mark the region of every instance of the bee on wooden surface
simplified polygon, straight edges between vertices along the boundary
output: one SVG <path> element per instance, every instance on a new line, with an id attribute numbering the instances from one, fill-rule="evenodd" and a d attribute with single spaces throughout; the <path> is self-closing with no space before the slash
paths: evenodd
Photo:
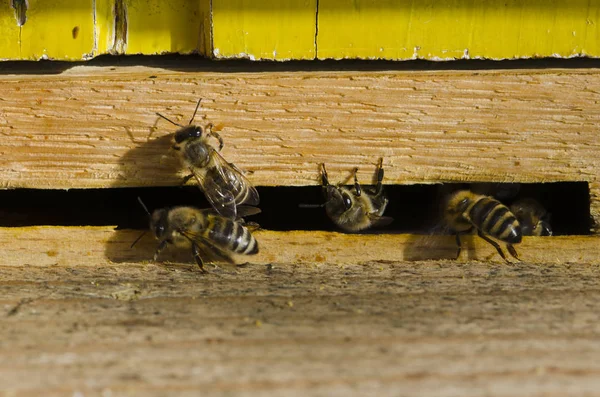
<path id="1" fill-rule="evenodd" d="M 169 244 L 182 249 L 191 249 L 193 256 L 201 271 L 206 272 L 203 265 L 205 260 L 210 263 L 219 263 L 234 266 L 233 254 L 252 255 L 257 254 L 259 250 L 258 244 L 248 228 L 243 225 L 243 220 L 233 220 L 219 215 L 212 209 L 200 209 L 193 207 L 182 206 L 170 208 L 157 209 L 151 214 L 139 198 L 139 201 L 150 218 L 150 229 L 160 242 L 153 257 L 156 262 L 161 251 Z M 245 215 L 253 215 L 261 210 L 254 207 L 247 207 L 241 206 L 238 213 Z M 139 241 L 141 235 L 132 245 Z"/>
<path id="2" fill-rule="evenodd" d="M 492 245 L 504 260 L 508 260 L 498 244 L 489 237 L 492 237 L 507 244 L 507 250 L 514 258 L 519 259 L 513 244 L 519 244 L 522 239 L 522 230 L 518 220 L 508 207 L 491 197 L 474 193 L 468 190 L 460 190 L 451 194 L 445 203 L 444 210 L 444 220 L 447 226 L 455 233 L 458 250 L 457 259 L 460 255 L 461 249 L 460 235 L 468 233 L 475 228 L 479 236 Z"/>
<path id="3" fill-rule="evenodd" d="M 219 153 L 224 145 L 223 140 L 217 132 L 217 128 L 211 123 L 207 124 L 204 128 L 197 125 L 191 125 L 202 100 L 199 100 L 193 115 L 188 125 L 183 126 L 158 113 L 156 115 L 181 128 L 174 133 L 174 143 L 172 147 L 177 153 L 182 163 L 191 173 L 184 181 L 195 178 L 199 186 L 214 209 L 222 216 L 233 219 L 238 217 L 237 206 L 244 204 L 250 206 L 255 206 L 259 204 L 259 196 L 257 191 L 238 168 L 233 164 L 226 161 Z M 219 141 L 218 150 L 208 143 L 211 136 Z"/>
<path id="4" fill-rule="evenodd" d="M 349 187 L 343 186 L 343 183 L 338 185 L 330 185 L 326 169 L 325 164 L 321 164 L 321 176 L 323 192 L 325 199 L 324 207 L 329 218 L 339 227 L 345 231 L 352 232 L 356 232 L 377 226 L 383 226 L 389 224 L 393 219 L 389 217 L 382 216 L 386 208 L 388 201 L 384 194 L 382 182 L 384 174 L 382 163 L 383 159 L 380 159 L 376 173 L 377 182 L 374 188 L 370 187 L 362 189 L 357 179 L 357 168 L 353 169 L 354 187 Z"/>
<path id="5" fill-rule="evenodd" d="M 528 236 L 552 236 L 552 230 L 549 221 L 550 215 L 540 203 L 531 198 L 524 198 L 513 203 L 510 207 L 511 212 L 516 216 L 521 226 L 523 235 Z"/>

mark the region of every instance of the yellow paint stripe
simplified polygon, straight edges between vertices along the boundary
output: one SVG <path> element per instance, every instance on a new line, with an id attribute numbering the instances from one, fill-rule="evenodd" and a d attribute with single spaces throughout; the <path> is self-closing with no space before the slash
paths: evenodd
<path id="1" fill-rule="evenodd" d="M 28 0 L 27 20 L 23 26 L 19 28 L 9 1 L 4 1 L 1 6 L 0 26 L 1 30 L 0 47 L 1 58 L 36 60 L 44 58 L 67 60 L 79 60 L 91 57 L 94 47 L 94 31 L 93 0 L 81 0 L 75 2 L 71 0 L 55 0 L 51 1 L 39 0 Z"/>
<path id="2" fill-rule="evenodd" d="M 12 9 L 10 1 L 0 1 L 0 59 L 20 59 L 20 29 L 17 23 L 14 10 Z"/>
<path id="3" fill-rule="evenodd" d="M 201 27 L 203 19 L 203 11 L 208 0 L 126 0 L 128 23 L 126 54 L 190 53 L 198 51 L 201 34 Z"/>
<path id="4" fill-rule="evenodd" d="M 315 59 L 316 0 L 288 0 L 284 1 L 250 0 L 214 0 L 213 5 L 213 57 L 218 58 L 240 58 L 277 60 L 300 59 Z"/>
<path id="5" fill-rule="evenodd" d="M 82 60 L 91 56 L 113 52 L 133 54 L 190 53 L 198 51 L 219 58 L 240 58 L 281 60 L 325 58 L 402 59 L 515 58 L 542 57 L 600 56 L 600 0 L 452 0 L 320 0 L 317 14 L 317 0 L 211 0 L 199 0 L 122 0 L 127 11 L 127 32 L 125 46 L 115 48 L 115 2 L 120 0 L 29 0 L 26 25 L 19 29 L 10 0 L 0 1 L 0 59 L 41 59 Z"/>
<path id="6" fill-rule="evenodd" d="M 468 0 L 319 0 L 319 13 L 318 58 L 434 59 L 485 58 L 501 59 L 556 56 L 565 57 L 580 55 L 600 55 L 599 39 L 600 33 L 600 0 L 550 0 L 542 2 L 537 0 L 488 0 L 484 1 Z"/>

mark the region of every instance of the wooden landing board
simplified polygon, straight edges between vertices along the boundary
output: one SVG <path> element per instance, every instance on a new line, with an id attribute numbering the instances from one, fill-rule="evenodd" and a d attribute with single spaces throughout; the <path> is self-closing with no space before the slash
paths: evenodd
<path id="1" fill-rule="evenodd" d="M 0 267 L 0 340 L 0 373 L 5 394 L 30 397 L 137 395 L 160 397 L 175 394 L 185 396 L 394 396 L 567 396 L 596 395 L 600 387 L 599 330 L 600 271 L 598 266 L 531 265 L 511 266 L 483 263 L 443 265 L 427 262 L 421 264 L 394 262 L 371 270 L 362 266 L 279 266 L 270 270 L 247 267 L 238 274 L 216 273 L 205 275 L 181 267 L 127 263 L 88 267 Z"/>
<path id="2" fill-rule="evenodd" d="M 224 156 L 247 172 L 252 184 L 263 186 L 317 185 L 319 163 L 326 162 L 331 181 L 342 181 L 356 165 L 360 181 L 371 181 L 378 157 L 384 158 L 386 184 L 458 182 L 533 182 L 582 181 L 591 183 L 592 214 L 600 224 L 599 196 L 600 150 L 597 128 L 600 111 L 600 72 L 595 69 L 571 70 L 324 72 L 215 72 L 185 69 L 181 71 L 140 67 L 77 67 L 56 75 L 0 75 L 0 180 L 3 188 L 79 188 L 176 185 L 181 182 L 181 168 L 169 149 L 174 127 L 154 114 L 159 111 L 181 123 L 187 123 L 199 98 L 203 100 L 196 122 L 223 124 Z"/>
<path id="3" fill-rule="evenodd" d="M 301 231 L 285 232 L 259 231 L 254 234 L 259 243 L 260 251 L 258 255 L 238 258 L 237 262 L 252 265 L 280 264 L 329 265 L 365 264 L 374 269 L 380 264 L 401 261 L 440 260 L 440 266 L 475 260 L 505 264 L 492 246 L 475 236 L 463 238 L 463 251 L 459 260 L 455 262 L 456 246 L 453 236 L 403 235 L 380 234 L 374 235 L 351 235 L 331 232 Z M 132 249 L 131 245 L 141 232 L 133 230 L 116 231 L 111 227 L 30 227 L 26 228 L 0 228 L 0 240 L 10 242 L 3 247 L 0 265 L 11 266 L 101 266 L 111 263 L 135 262 L 140 263 L 151 263 L 157 243 L 149 233 Z M 550 264 L 600 264 L 600 236 L 563 236 L 550 238 L 534 237 L 525 237 L 523 242 L 516 247 L 522 261 L 529 263 Z M 185 263 L 195 268 L 189 251 L 166 250 L 159 258 L 161 262 L 173 262 Z M 519 262 L 513 261 L 509 266 L 518 266 Z"/>

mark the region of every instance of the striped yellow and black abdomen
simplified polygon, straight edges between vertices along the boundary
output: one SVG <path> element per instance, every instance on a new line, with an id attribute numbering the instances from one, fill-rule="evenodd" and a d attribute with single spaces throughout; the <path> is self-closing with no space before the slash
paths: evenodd
<path id="1" fill-rule="evenodd" d="M 515 215 L 504 205 L 491 197 L 483 196 L 473 204 L 468 212 L 471 223 L 484 233 L 504 242 L 511 244 L 516 244 L 521 242 L 522 238 L 522 232 L 521 227 Z"/>
<path id="2" fill-rule="evenodd" d="M 209 216 L 208 223 L 204 233 L 205 237 L 209 239 L 216 245 L 225 250 L 240 254 L 251 255 L 258 253 L 258 244 L 256 240 L 251 234 L 249 230 L 238 222 L 219 216 Z"/>

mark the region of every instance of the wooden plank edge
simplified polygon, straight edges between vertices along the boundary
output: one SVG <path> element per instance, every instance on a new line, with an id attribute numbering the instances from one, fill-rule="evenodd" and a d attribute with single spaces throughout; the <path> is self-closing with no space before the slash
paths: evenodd
<path id="1" fill-rule="evenodd" d="M 261 250 L 258 255 L 238 258 L 238 262 L 253 265 L 282 264 L 319 265 L 368 264 L 386 263 L 402 261 L 415 261 L 415 267 L 420 260 L 440 260 L 442 264 L 452 265 L 456 249 L 453 236 L 414 235 L 406 234 L 367 234 L 363 235 L 316 231 L 295 231 L 281 232 L 263 230 L 255 232 Z M 0 266 L 102 266 L 119 263 L 150 263 L 156 246 L 156 241 L 148 232 L 133 249 L 130 244 L 141 234 L 140 230 L 116 230 L 112 227 L 62 227 L 41 226 L 20 228 L 0 228 L 0 236 L 5 242 Z M 555 237 L 526 237 L 516 248 L 522 260 L 527 263 L 548 264 L 565 264 L 572 263 L 596 265 L 600 263 L 600 236 L 559 236 Z M 504 262 L 492 247 L 477 236 L 463 238 L 463 252 L 458 262 L 481 261 L 500 263 Z M 179 262 L 194 266 L 189 252 L 179 252 L 175 254 L 166 250 L 160 257 L 160 262 Z M 519 263 L 511 259 L 514 265 Z"/>
<path id="2" fill-rule="evenodd" d="M 0 94 L 5 104 L 0 115 L 1 187 L 6 188 L 85 188 L 177 185 L 181 179 L 179 162 L 169 152 L 173 127 L 154 113 L 158 111 L 177 121 L 187 122 L 199 97 L 204 98 L 196 122 L 223 123 L 224 156 L 247 172 L 252 183 L 261 186 L 297 186 L 318 184 L 318 162 L 326 162 L 332 179 L 341 180 L 357 165 L 360 181 L 371 180 L 378 157 L 384 157 L 387 184 L 458 182 L 522 182 L 597 181 L 600 167 L 595 122 L 600 94 L 600 73 L 596 70 L 497 71 L 425 72 L 304 72 L 248 73 L 182 72 L 133 67 L 113 68 L 81 68 L 56 76 L 10 75 L 0 76 Z"/>

